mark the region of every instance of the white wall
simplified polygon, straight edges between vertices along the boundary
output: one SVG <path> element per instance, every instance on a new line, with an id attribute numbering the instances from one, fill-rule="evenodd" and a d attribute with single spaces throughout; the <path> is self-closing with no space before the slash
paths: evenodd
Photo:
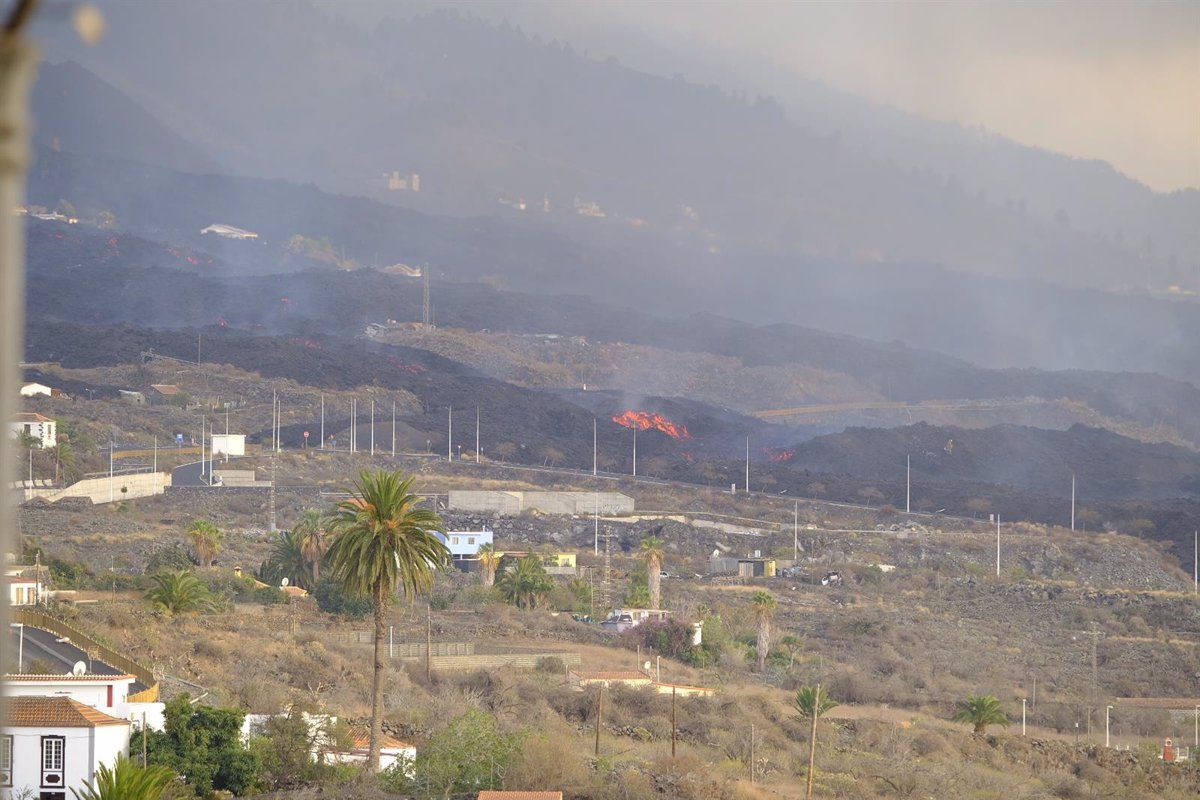
<path id="1" fill-rule="evenodd" d="M 56 728 L 4 727 L 3 733 L 13 736 L 13 775 L 12 788 L 4 791 L 7 798 L 17 797 L 25 787 L 32 791 L 32 796 L 37 797 L 41 790 L 41 736 L 65 736 L 64 787 L 49 790 L 65 792 L 67 798 L 73 797 L 71 789 L 82 789 L 84 783 L 92 779 L 100 764 L 113 765 L 120 754 L 128 754 L 129 725 L 112 725 L 93 728 Z"/>
<path id="2" fill-rule="evenodd" d="M 24 500 L 41 497 L 53 502 L 66 497 L 86 497 L 96 504 L 108 503 L 110 499 L 110 484 L 112 501 L 117 501 L 146 497 L 164 493 L 165 487 L 171 485 L 171 473 L 166 472 L 158 473 L 141 473 L 129 475 L 116 475 L 111 480 L 107 477 L 86 479 L 61 489 L 24 489 Z M 120 492 L 123 486 L 129 490 L 124 493 Z"/>

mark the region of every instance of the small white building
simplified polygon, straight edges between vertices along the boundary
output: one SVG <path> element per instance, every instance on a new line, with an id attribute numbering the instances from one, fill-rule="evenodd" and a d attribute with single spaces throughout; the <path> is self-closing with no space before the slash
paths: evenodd
<path id="1" fill-rule="evenodd" d="M 365 764 L 369 753 L 369 729 L 365 726 L 351 726 L 349 730 L 350 740 L 347 747 L 342 747 L 332 741 L 330 733 L 338 723 L 336 716 L 303 712 L 301 716 L 308 726 L 312 758 L 334 763 Z M 388 769 L 402 759 L 413 761 L 416 756 L 416 747 L 384 733 L 381 742 L 381 769 Z M 243 744 L 248 745 L 253 737 L 263 735 L 272 715 L 260 714 L 247 714 L 243 721 L 241 735 Z"/>
<path id="2" fill-rule="evenodd" d="M 3 692 L 6 697 L 56 697 L 67 698 L 109 715 L 135 724 L 140 728 L 144 720 L 148 730 L 163 730 L 165 723 L 165 704 L 159 701 L 145 702 L 131 701 L 130 697 L 136 677 L 128 674 L 108 675 L 85 673 L 81 674 L 10 674 L 3 676 Z"/>
<path id="3" fill-rule="evenodd" d="M 20 395 L 24 397 L 44 396 L 49 397 L 54 393 L 51 387 L 38 383 L 25 383 L 20 390 Z"/>
<path id="4" fill-rule="evenodd" d="M 245 456 L 245 440 L 246 436 L 243 434 L 214 434 L 211 438 L 211 454 L 214 456 L 218 455 Z"/>
<path id="5" fill-rule="evenodd" d="M 7 702 L 7 711 L 0 734 L 0 772 L 6 798 L 31 797 L 43 800 L 67 800 L 87 782 L 93 780 L 100 766 L 113 766 L 119 757 L 129 753 L 130 724 L 127 720 L 114 717 L 68 697 L 11 697 Z"/>
<path id="6" fill-rule="evenodd" d="M 469 560 L 477 559 L 481 546 L 493 544 L 494 533 L 486 529 L 478 531 L 450 531 L 436 534 L 448 548 L 454 561 Z"/>
<path id="7" fill-rule="evenodd" d="M 23 577 L 18 575 L 7 575 L 4 580 L 8 584 L 9 606 L 30 606 L 37 605 L 43 597 L 45 590 L 41 580 Z"/>
<path id="8" fill-rule="evenodd" d="M 54 419 L 35 412 L 21 412 L 10 419 L 9 426 L 12 436 L 18 436 L 22 433 L 26 433 L 39 441 L 42 448 L 53 448 L 57 445 L 56 424 Z"/>

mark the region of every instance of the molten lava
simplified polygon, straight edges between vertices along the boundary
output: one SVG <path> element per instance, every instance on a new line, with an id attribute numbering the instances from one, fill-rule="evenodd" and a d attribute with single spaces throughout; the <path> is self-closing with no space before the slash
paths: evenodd
<path id="1" fill-rule="evenodd" d="M 614 422 L 625 427 L 640 430 L 657 430 L 679 440 L 691 439 L 691 435 L 684 425 L 676 423 L 658 413 L 630 410 L 626 410 L 612 417 Z"/>
<path id="2" fill-rule="evenodd" d="M 792 460 L 795 456 L 795 449 L 767 448 L 766 453 L 770 461 L 777 462 L 784 462 Z"/>

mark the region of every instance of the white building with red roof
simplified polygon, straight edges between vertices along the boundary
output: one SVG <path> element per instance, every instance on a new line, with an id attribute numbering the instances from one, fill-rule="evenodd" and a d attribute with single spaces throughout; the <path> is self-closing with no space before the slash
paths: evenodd
<path id="1" fill-rule="evenodd" d="M 41 800 L 66 800 L 73 797 L 73 790 L 81 790 L 86 782 L 93 780 L 99 767 L 113 765 L 119 757 L 129 753 L 130 723 L 66 696 L 22 696 L 9 698 L 6 703 L 6 713 L 0 732 L 0 785 L 6 797 L 32 797 Z"/>

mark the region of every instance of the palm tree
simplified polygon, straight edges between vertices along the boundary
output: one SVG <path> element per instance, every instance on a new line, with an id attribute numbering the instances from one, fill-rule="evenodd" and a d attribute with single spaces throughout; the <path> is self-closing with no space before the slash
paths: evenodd
<path id="1" fill-rule="evenodd" d="M 794 705 L 802 718 L 808 719 L 815 712 L 817 717 L 823 716 L 829 711 L 840 705 L 830 697 L 826 690 L 822 689 L 819 685 L 813 686 L 803 686 L 797 692 L 794 701 Z"/>
<path id="2" fill-rule="evenodd" d="M 798 690 L 794 702 L 795 706 L 801 717 L 811 720 L 809 762 L 808 769 L 806 798 L 811 798 L 815 773 L 815 753 L 817 733 L 817 720 L 830 710 L 838 705 L 821 687 L 819 683 L 814 687 L 805 686 Z"/>
<path id="3" fill-rule="evenodd" d="M 303 513 L 299 521 L 294 525 L 293 532 L 298 540 L 299 548 L 305 562 L 310 566 L 312 574 L 312 586 L 320 582 L 320 565 L 329 546 L 328 532 L 329 520 L 326 516 L 315 510 L 308 510 Z"/>
<path id="4" fill-rule="evenodd" d="M 770 631 L 771 621 L 777 606 L 777 602 L 773 595 L 768 592 L 760 590 L 756 592 L 751 599 L 752 610 L 758 627 L 756 648 L 758 669 L 764 671 L 767 657 L 770 647 Z"/>
<path id="5" fill-rule="evenodd" d="M 224 534 L 215 524 L 207 520 L 199 519 L 192 522 L 187 531 L 187 535 L 193 551 L 201 567 L 211 567 L 216 555 L 220 552 Z"/>
<path id="6" fill-rule="evenodd" d="M 260 580 L 271 585 L 277 585 L 284 576 L 294 585 L 310 590 L 315 584 L 311 579 L 309 564 L 304 556 L 300 531 L 279 531 L 268 560 L 259 571 L 275 580 L 268 580 L 260 575 Z"/>
<path id="7" fill-rule="evenodd" d="M 177 572 L 162 572 L 151 576 L 152 585 L 145 593 L 145 597 L 157 608 L 171 614 L 209 611 L 215 606 L 214 599 L 207 586 L 190 571 L 184 570 Z"/>
<path id="8" fill-rule="evenodd" d="M 664 542 L 658 535 L 650 535 L 643 539 L 640 546 L 639 557 L 646 563 L 650 607 L 656 609 L 660 608 L 661 598 L 661 574 L 664 558 Z"/>
<path id="9" fill-rule="evenodd" d="M 421 499 L 412 492 L 413 478 L 397 472 L 363 470 L 351 490 L 349 498 L 336 505 L 333 525 L 335 536 L 327 554 L 331 571 L 347 595 L 371 598 L 374 615 L 374 672 L 368 761 L 373 771 L 379 771 L 385 661 L 386 609 L 388 602 L 400 589 L 412 602 L 419 593 L 431 591 L 436 568 L 450 565 L 450 553 L 436 534 L 444 525 L 436 513 L 420 505 Z"/>
<path id="10" fill-rule="evenodd" d="M 483 584 L 488 587 L 492 587 L 495 582 L 496 571 L 500 561 L 500 555 L 494 548 L 493 544 L 489 543 L 483 545 L 479 548 L 478 556 L 482 573 Z"/>
<path id="11" fill-rule="evenodd" d="M 967 698 L 960 709 L 951 720 L 955 722 L 967 723 L 973 726 L 975 734 L 983 734 L 989 725 L 1009 726 L 1009 720 L 1003 711 L 999 700 L 995 696 L 973 695 Z"/>
<path id="12" fill-rule="evenodd" d="M 55 460 L 55 482 L 59 480 L 60 467 L 64 473 L 69 469 L 71 469 L 77 464 L 75 455 L 69 440 L 64 433 L 56 439 L 56 444 L 52 449 Z"/>
<path id="13" fill-rule="evenodd" d="M 553 581 L 547 573 L 539 556 L 531 553 L 522 558 L 501 576 L 499 586 L 508 601 L 523 609 L 536 608 L 539 603 L 553 588 Z"/>
<path id="14" fill-rule="evenodd" d="M 82 789 L 71 789 L 76 800 L 158 800 L 174 778 L 174 773 L 166 766 L 153 766 L 145 767 L 138 765 L 127 757 L 122 755 L 118 758 L 113 766 L 101 765 L 92 780 L 85 782 Z"/>

